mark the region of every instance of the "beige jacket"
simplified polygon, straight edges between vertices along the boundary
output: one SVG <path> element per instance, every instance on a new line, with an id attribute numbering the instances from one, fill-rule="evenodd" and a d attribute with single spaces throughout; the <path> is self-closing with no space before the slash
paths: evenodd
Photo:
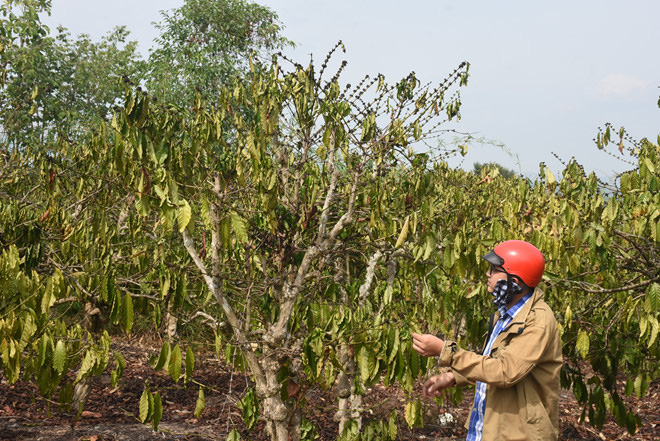
<path id="1" fill-rule="evenodd" d="M 456 378 L 457 386 L 474 384 L 478 381 L 487 383 L 483 436 L 483 441 L 503 440 L 558 440 L 558 408 L 559 374 L 562 364 L 561 342 L 555 317 L 543 299 L 544 295 L 539 289 L 535 289 L 534 294 L 512 321 L 496 338 L 489 357 L 459 348 L 455 342 L 448 341 L 440 357 L 440 365 L 450 367 Z M 500 317 L 496 314 L 495 321 Z"/>

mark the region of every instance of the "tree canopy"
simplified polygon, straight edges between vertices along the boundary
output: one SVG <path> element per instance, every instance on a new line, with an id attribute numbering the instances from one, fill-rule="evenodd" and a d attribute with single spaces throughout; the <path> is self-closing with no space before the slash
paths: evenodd
<path id="1" fill-rule="evenodd" d="M 49 29 L 40 23 L 39 14 L 50 10 L 46 2 L 13 7 L 11 3 L 3 5 L 4 25 L 4 49 L 0 55 L 0 61 L 6 73 L 4 84 L 0 91 L 0 103 L 3 107 L 0 117 L 0 125 L 11 142 L 24 146 L 52 142 L 61 134 L 70 139 L 76 139 L 93 130 L 100 122 L 110 117 L 114 106 L 121 103 L 124 87 L 120 80 L 123 77 L 135 77 L 141 68 L 136 42 L 127 41 L 128 33 L 123 27 L 118 27 L 104 37 L 97 44 L 84 34 L 73 40 L 65 28 L 58 28 L 56 36 L 50 36 Z M 26 38 L 25 32 L 31 32 L 32 38 Z"/>
<path id="2" fill-rule="evenodd" d="M 152 94 L 160 100 L 189 106 L 194 103 L 196 94 L 200 94 L 202 99 L 211 103 L 216 99 L 222 86 L 248 73 L 250 63 L 258 67 L 265 61 L 269 64 L 271 54 L 291 43 L 281 35 L 282 28 L 275 13 L 267 7 L 244 0 L 187 0 L 182 7 L 163 13 L 162 22 L 156 25 L 161 34 L 156 40 L 156 46 L 150 53 L 147 68 L 143 78 L 146 85 Z"/>

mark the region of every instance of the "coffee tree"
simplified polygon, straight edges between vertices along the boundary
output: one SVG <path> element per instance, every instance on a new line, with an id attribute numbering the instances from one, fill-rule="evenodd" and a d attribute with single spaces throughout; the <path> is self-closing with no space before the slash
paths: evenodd
<path id="1" fill-rule="evenodd" d="M 158 236 L 183 244 L 215 304 L 199 311 L 212 317 L 218 324 L 217 338 L 243 363 L 253 379 L 260 414 L 272 439 L 299 438 L 300 414 L 299 403 L 309 381 L 334 382 L 336 374 L 353 375 L 350 363 L 355 354 L 363 383 L 377 380 L 379 364 L 350 339 L 355 331 L 344 328 L 358 321 L 361 309 L 353 316 L 355 302 L 370 296 L 374 267 L 387 261 L 407 239 L 408 230 L 416 228 L 415 213 L 386 202 L 393 196 L 384 191 L 400 164 L 415 157 L 410 143 L 436 133 L 440 124 L 458 116 L 460 101 L 450 91 L 467 80 L 467 64 L 462 64 L 438 87 L 422 86 L 413 74 L 391 87 L 381 77 L 365 81 L 353 89 L 339 87 L 338 76 L 324 80 L 327 58 L 319 73 L 311 63 L 307 68 L 296 65 L 291 72 L 284 72 L 278 63 L 246 82 L 223 88 L 217 105 L 210 110 L 200 103 L 191 113 L 177 107 L 150 105 L 149 96 L 129 91 L 125 108 L 111 123 L 117 134 L 114 145 L 99 136 L 97 150 L 104 151 L 135 194 L 136 209 L 142 216 L 160 215 L 155 230 Z M 399 339 L 398 350 L 412 358 L 409 348 Z M 189 300 L 201 309 L 202 298 Z"/>

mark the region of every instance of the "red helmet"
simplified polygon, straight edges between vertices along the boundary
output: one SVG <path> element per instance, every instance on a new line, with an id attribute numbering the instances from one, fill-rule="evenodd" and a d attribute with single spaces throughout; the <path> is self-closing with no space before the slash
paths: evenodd
<path id="1" fill-rule="evenodd" d="M 511 240 L 500 243 L 491 251 L 482 258 L 491 264 L 503 268 L 508 274 L 518 276 L 528 287 L 536 287 L 541 281 L 545 266 L 545 260 L 540 250 L 530 243 L 519 240 Z"/>

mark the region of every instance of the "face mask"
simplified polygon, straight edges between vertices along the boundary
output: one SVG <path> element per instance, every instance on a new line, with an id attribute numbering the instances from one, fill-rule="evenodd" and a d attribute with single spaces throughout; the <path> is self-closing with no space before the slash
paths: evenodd
<path id="1" fill-rule="evenodd" d="M 514 296 L 522 292 L 522 288 L 508 277 L 509 280 L 502 279 L 498 280 L 492 293 L 494 303 L 498 309 L 502 314 L 507 308 L 508 304 L 512 301 Z"/>

